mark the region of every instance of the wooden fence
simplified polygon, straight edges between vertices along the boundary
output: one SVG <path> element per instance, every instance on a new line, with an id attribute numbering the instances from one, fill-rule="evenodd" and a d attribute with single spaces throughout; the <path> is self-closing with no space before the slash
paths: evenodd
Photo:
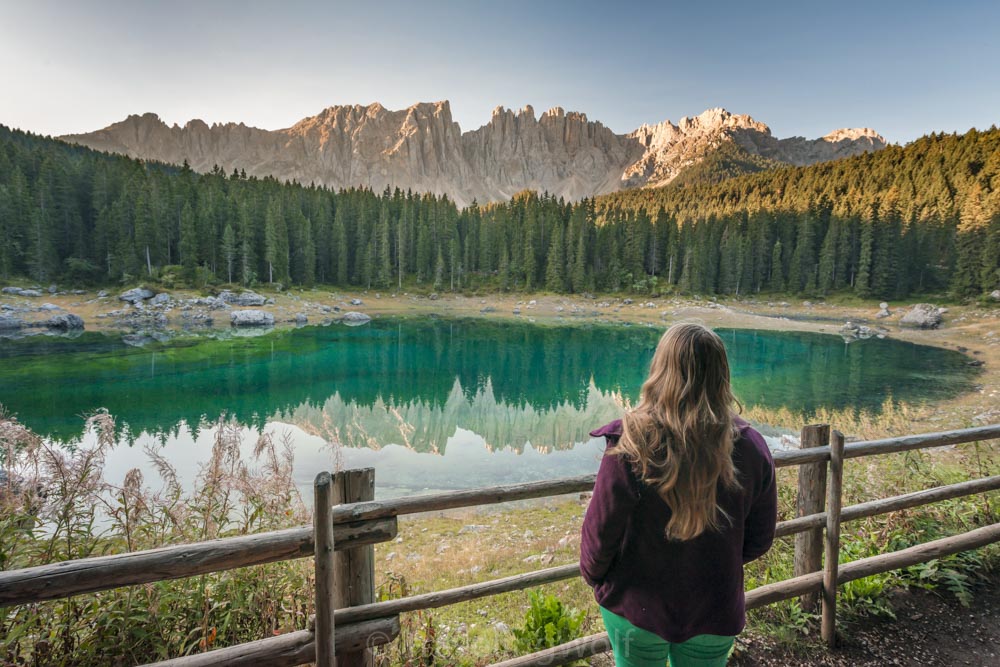
<path id="1" fill-rule="evenodd" d="M 0 572 L 0 607 L 31 603 L 121 587 L 190 576 L 313 555 L 316 569 L 316 614 L 308 629 L 154 664 L 181 667 L 216 665 L 297 665 L 313 661 L 320 665 L 371 665 L 371 648 L 393 641 L 400 633 L 399 615 L 573 578 L 580 575 L 578 562 L 454 588 L 375 603 L 373 544 L 394 539 L 399 515 L 484 505 L 588 491 L 594 486 L 594 475 L 374 501 L 374 470 L 364 469 L 321 474 L 316 478 L 314 525 L 272 532 Z M 833 646 L 837 585 L 1000 541 L 1000 523 L 893 552 L 839 564 L 839 531 L 844 522 L 960 497 L 1000 490 L 999 475 L 841 507 L 844 460 L 1000 438 L 1000 424 L 967 429 L 845 444 L 843 436 L 823 424 L 803 427 L 801 449 L 774 452 L 776 466 L 800 466 L 796 517 L 777 525 L 777 537 L 796 536 L 794 578 L 761 586 L 745 593 L 748 609 L 799 596 L 807 609 L 822 605 L 822 637 Z M 600 633 L 539 652 L 498 663 L 495 667 L 563 664 L 609 650 L 607 633 Z"/>

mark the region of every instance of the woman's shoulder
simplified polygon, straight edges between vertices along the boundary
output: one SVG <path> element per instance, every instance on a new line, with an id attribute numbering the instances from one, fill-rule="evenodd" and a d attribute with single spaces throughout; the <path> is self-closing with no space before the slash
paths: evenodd
<path id="1" fill-rule="evenodd" d="M 616 419 L 588 433 L 592 437 L 609 437 L 616 438 L 621 436 L 622 432 L 622 419 Z"/>
<path id="2" fill-rule="evenodd" d="M 739 436 L 734 443 L 734 448 L 744 457 L 772 462 L 770 449 L 762 435 L 745 420 L 738 416 L 734 416 L 734 424 L 738 431 Z"/>

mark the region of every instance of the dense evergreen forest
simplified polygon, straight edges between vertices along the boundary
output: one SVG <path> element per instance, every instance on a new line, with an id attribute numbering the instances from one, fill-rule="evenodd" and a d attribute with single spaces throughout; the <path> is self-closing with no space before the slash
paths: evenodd
<path id="1" fill-rule="evenodd" d="M 224 173 L 196 174 L 189 169 L 112 156 L 0 126 L 0 278 L 23 277 L 39 282 L 62 281 L 77 284 L 134 283 L 331 285 L 384 289 L 421 285 L 429 289 L 508 289 L 571 292 L 622 290 L 653 294 L 671 292 L 738 295 L 761 292 L 815 295 L 850 291 L 860 296 L 890 298 L 948 290 L 961 299 L 1000 287 L 1000 130 L 925 137 L 907 146 L 803 168 L 772 168 L 765 162 L 726 153 L 679 183 L 660 189 L 627 191 L 572 204 L 532 192 L 520 193 L 507 202 L 459 209 L 445 197 L 394 190 L 376 193 L 361 188 L 339 191 Z M 718 182 L 721 175 L 764 169 Z"/>

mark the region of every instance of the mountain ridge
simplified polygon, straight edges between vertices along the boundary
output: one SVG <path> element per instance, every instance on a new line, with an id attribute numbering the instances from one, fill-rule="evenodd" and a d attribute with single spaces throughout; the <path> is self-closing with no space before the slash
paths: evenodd
<path id="1" fill-rule="evenodd" d="M 59 138 L 96 149 L 170 163 L 188 162 L 194 170 L 205 172 L 217 165 L 227 171 L 243 169 L 250 175 L 340 188 L 358 186 L 380 191 L 391 186 L 448 196 L 460 204 L 503 200 L 524 189 L 544 191 L 572 200 L 638 187 L 657 187 L 670 184 L 687 169 L 701 162 L 726 141 L 750 157 L 799 166 L 885 148 L 886 140 L 871 128 L 841 128 L 817 139 L 773 137 L 769 127 L 748 115 L 734 114 L 718 106 L 698 115 L 641 127 L 621 135 L 583 113 L 554 106 L 537 116 L 531 104 L 516 110 L 497 105 L 486 124 L 465 132 L 453 118 L 448 100 L 434 102 L 419 102 L 401 110 L 390 110 L 379 103 L 331 106 L 284 129 L 266 130 L 235 122 L 208 124 L 198 118 L 169 126 L 154 113 L 135 114 L 96 132 L 67 135 Z"/>

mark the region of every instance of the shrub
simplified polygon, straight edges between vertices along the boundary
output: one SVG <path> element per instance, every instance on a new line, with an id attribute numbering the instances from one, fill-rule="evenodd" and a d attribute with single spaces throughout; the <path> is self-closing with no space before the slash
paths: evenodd
<path id="1" fill-rule="evenodd" d="M 526 616 L 524 627 L 512 629 L 516 642 L 518 652 L 527 653 L 557 646 L 579 637 L 585 613 L 564 606 L 558 598 L 533 591 L 530 594 L 530 606 Z"/>

